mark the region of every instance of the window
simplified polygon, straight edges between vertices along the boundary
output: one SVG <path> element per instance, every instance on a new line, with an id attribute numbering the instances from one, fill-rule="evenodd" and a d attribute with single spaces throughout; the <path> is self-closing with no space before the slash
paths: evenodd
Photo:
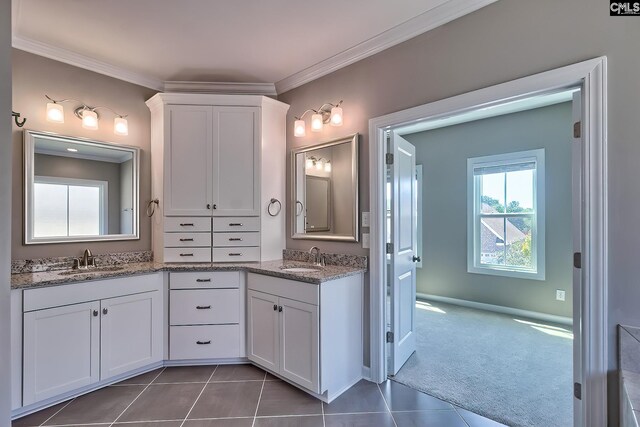
<path id="1" fill-rule="evenodd" d="M 108 234 L 107 227 L 107 182 L 69 178 L 36 176 L 34 182 L 33 205 L 33 222 L 34 238 L 41 238 L 67 236 L 93 236 Z"/>
<path id="2" fill-rule="evenodd" d="M 544 149 L 468 159 L 468 272 L 543 280 L 545 276 L 544 237 Z"/>

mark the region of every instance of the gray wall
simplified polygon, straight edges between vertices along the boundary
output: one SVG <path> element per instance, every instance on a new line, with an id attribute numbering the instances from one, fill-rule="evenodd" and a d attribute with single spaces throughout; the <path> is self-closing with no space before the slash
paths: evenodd
<path id="1" fill-rule="evenodd" d="M 28 120 L 26 129 L 51 132 L 67 136 L 82 137 L 141 148 L 140 159 L 140 207 L 144 206 L 151 197 L 150 142 L 150 113 L 144 102 L 153 95 L 155 91 L 89 71 L 14 49 L 12 54 L 13 78 L 13 108 L 23 113 Z M 13 127 L 13 176 L 12 216 L 11 258 L 24 259 L 57 256 L 78 256 L 88 246 L 96 254 L 113 252 L 151 250 L 151 221 L 144 214 L 140 215 L 140 240 L 94 243 L 77 243 L 46 245 L 23 245 L 23 187 L 22 130 Z M 113 113 L 106 110 L 102 111 L 98 130 L 94 131 L 81 128 L 81 121 L 73 115 L 73 109 L 78 106 L 74 102 L 65 103 L 65 124 L 48 123 L 45 118 L 46 104 L 45 94 L 57 99 L 66 98 L 80 99 L 90 105 L 107 105 L 122 114 L 128 114 L 129 136 L 118 136 L 113 133 Z"/>
<path id="2" fill-rule="evenodd" d="M 11 248 L 10 242 L 11 228 L 11 161 L 12 157 L 11 132 L 13 121 L 9 119 L 11 107 L 11 0 L 0 0 L 0 117 L 3 117 L 0 121 L 0 326 L 0 426 L 10 426 L 10 420 L 11 385 L 10 366 L 10 270 Z"/>
<path id="3" fill-rule="evenodd" d="M 417 292 L 473 301 L 568 317 L 572 317 L 572 279 L 571 146 L 572 113 L 571 102 L 438 129 L 405 136 L 416 148 L 416 162 L 423 165 L 423 267 L 417 270 Z M 467 158 L 545 148 L 546 212 L 546 280 L 542 281 L 467 273 Z M 556 288 L 567 291 L 565 302 L 555 300 Z"/>
<path id="4" fill-rule="evenodd" d="M 368 158 L 369 154 L 368 120 L 382 115 L 604 55 L 608 56 L 608 163 L 609 229 L 608 348 L 610 369 L 610 425 L 617 426 L 616 324 L 640 325 L 638 270 L 634 256 L 640 236 L 637 220 L 640 215 L 640 156 L 639 83 L 640 67 L 636 41 L 640 39 L 640 17 L 609 17 L 608 3 L 601 0 L 501 0 L 477 11 L 279 96 L 279 100 L 291 105 L 287 120 L 287 148 L 325 141 L 356 132 L 362 133 L 360 180 L 362 210 L 369 210 Z M 344 126 L 326 128 L 320 133 L 309 132 L 306 138 L 293 137 L 293 117 L 324 102 L 333 102 L 344 99 Z M 327 251 L 368 254 L 358 243 L 321 243 L 320 248 Z M 312 242 L 287 239 L 287 247 L 307 250 Z"/>
<path id="5" fill-rule="evenodd" d="M 109 234 L 120 234 L 120 194 L 121 180 L 120 163 L 115 163 L 98 161 L 68 157 L 42 154 L 35 154 L 34 173 L 37 176 L 44 176 L 105 181 L 108 183 L 108 228 Z"/>

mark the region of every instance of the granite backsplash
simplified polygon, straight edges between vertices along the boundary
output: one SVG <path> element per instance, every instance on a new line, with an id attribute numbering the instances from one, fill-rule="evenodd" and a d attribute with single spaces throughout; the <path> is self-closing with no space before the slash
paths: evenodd
<path id="1" fill-rule="evenodd" d="M 72 269 L 74 261 L 77 257 L 52 257 L 46 258 L 23 260 L 12 260 L 11 267 L 11 274 L 30 273 Z M 95 263 L 99 266 L 113 265 L 131 263 L 149 262 L 153 261 L 153 253 L 150 251 L 142 251 L 138 252 L 128 252 L 104 254 L 94 254 Z"/>

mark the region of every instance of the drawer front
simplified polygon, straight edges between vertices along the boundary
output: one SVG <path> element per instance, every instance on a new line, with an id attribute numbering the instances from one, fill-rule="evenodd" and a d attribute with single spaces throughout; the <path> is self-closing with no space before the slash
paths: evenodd
<path id="1" fill-rule="evenodd" d="M 254 246 L 260 246 L 260 232 L 242 232 L 240 233 L 228 232 L 226 233 L 213 233 L 213 247 L 231 247 Z"/>
<path id="2" fill-rule="evenodd" d="M 213 228 L 214 232 L 229 232 L 260 231 L 260 217 L 213 217 Z"/>
<path id="3" fill-rule="evenodd" d="M 252 273 L 247 273 L 247 288 L 253 290 L 314 305 L 319 305 L 319 285 L 309 283 Z"/>
<path id="4" fill-rule="evenodd" d="M 243 357 L 240 353 L 240 332 L 239 325 L 208 325 L 204 326 L 170 326 L 170 340 L 169 359 L 174 360 L 203 359 L 230 358 Z"/>
<path id="5" fill-rule="evenodd" d="M 240 271 L 232 271 L 212 272 L 184 272 L 170 273 L 170 289 L 195 289 L 218 288 L 238 288 L 240 284 Z"/>
<path id="6" fill-rule="evenodd" d="M 164 262 L 211 262 L 211 248 L 164 248 Z"/>
<path id="7" fill-rule="evenodd" d="M 211 247 L 211 232 L 196 232 L 194 233 L 164 233 L 164 247 Z"/>
<path id="8" fill-rule="evenodd" d="M 204 289 L 202 290 L 171 290 L 170 295 L 170 322 L 171 326 L 178 325 L 234 324 L 239 323 L 240 317 L 240 294 L 239 289 Z"/>
<path id="9" fill-rule="evenodd" d="M 245 262 L 260 261 L 260 247 L 238 247 L 236 248 L 213 248 L 213 262 Z"/>
<path id="10" fill-rule="evenodd" d="M 164 232 L 211 232 L 211 217 L 164 217 Z"/>

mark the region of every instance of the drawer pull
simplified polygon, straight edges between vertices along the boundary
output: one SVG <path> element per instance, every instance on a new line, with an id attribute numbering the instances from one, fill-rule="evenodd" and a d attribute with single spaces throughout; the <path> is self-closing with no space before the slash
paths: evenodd
<path id="1" fill-rule="evenodd" d="M 196 279 L 196 282 L 200 283 L 205 282 L 211 282 L 211 281 L 210 277 L 209 279 Z"/>
<path id="2" fill-rule="evenodd" d="M 207 305 L 209 306 L 196 306 L 196 309 L 200 310 L 211 309 L 211 305 Z"/>
<path id="3" fill-rule="evenodd" d="M 180 238 L 179 240 L 182 242 L 192 242 L 195 240 L 192 238 Z"/>
<path id="4" fill-rule="evenodd" d="M 229 223 L 229 226 L 243 226 L 243 223 Z"/>
<path id="5" fill-rule="evenodd" d="M 230 238 L 227 240 L 232 241 L 243 241 L 243 239 L 241 238 Z"/>
<path id="6" fill-rule="evenodd" d="M 184 257 L 191 257 L 195 255 L 192 253 L 180 253 L 179 256 Z"/>
<path id="7" fill-rule="evenodd" d="M 207 340 L 209 341 L 197 341 L 196 344 L 201 345 L 206 345 L 211 344 L 211 340 Z"/>
<path id="8" fill-rule="evenodd" d="M 227 255 L 232 256 L 241 256 L 244 254 L 240 253 L 230 253 Z"/>
<path id="9" fill-rule="evenodd" d="M 184 227 L 188 226 L 193 227 L 194 225 L 194 223 L 180 223 L 179 225 Z"/>

